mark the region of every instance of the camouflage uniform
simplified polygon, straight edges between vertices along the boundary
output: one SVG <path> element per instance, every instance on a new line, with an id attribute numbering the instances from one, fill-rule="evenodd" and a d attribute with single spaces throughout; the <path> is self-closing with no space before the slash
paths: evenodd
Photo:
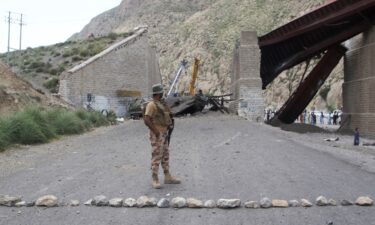
<path id="1" fill-rule="evenodd" d="M 158 139 L 155 134 L 150 130 L 150 140 L 152 148 L 151 169 L 153 173 L 158 173 L 159 166 L 161 163 L 164 172 L 169 171 L 169 147 L 168 149 L 169 144 L 167 138 L 168 128 L 171 124 L 171 119 L 169 115 L 169 111 L 168 108 L 158 101 L 151 101 L 146 105 L 145 115 L 150 117 L 152 121 L 155 125 L 160 134 Z"/>

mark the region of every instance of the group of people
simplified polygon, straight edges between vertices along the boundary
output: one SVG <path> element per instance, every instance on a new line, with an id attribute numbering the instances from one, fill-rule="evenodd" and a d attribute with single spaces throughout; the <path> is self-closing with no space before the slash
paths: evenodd
<path id="1" fill-rule="evenodd" d="M 300 123 L 308 123 L 314 125 L 316 125 L 318 120 L 321 125 L 325 124 L 328 125 L 337 125 L 341 124 L 342 115 L 341 111 L 335 110 L 333 112 L 325 113 L 322 111 L 314 111 L 308 112 L 307 110 L 303 110 L 305 111 L 300 115 L 298 120 L 299 120 Z"/>

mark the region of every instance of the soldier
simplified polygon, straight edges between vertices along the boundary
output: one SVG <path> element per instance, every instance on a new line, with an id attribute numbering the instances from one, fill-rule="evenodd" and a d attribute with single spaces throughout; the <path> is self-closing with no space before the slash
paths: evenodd
<path id="1" fill-rule="evenodd" d="M 160 83 L 152 86 L 152 100 L 148 103 L 147 103 L 144 115 L 144 122 L 150 130 L 150 138 L 152 149 L 151 169 L 152 171 L 152 184 L 153 188 L 157 189 L 161 188 L 158 176 L 159 165 L 161 165 L 164 171 L 164 177 L 165 175 L 164 184 L 178 184 L 182 182 L 170 175 L 169 168 L 169 151 L 168 147 L 169 145 L 167 135 L 168 137 L 168 129 L 172 124 L 172 122 L 169 108 L 164 104 L 160 103 L 163 95 L 163 87 Z"/>

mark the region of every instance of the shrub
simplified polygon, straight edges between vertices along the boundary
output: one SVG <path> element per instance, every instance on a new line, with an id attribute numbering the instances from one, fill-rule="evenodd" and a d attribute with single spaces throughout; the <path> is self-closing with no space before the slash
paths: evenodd
<path id="1" fill-rule="evenodd" d="M 81 60 L 83 59 L 79 56 L 73 56 L 72 59 L 73 62 L 76 62 Z"/>
<path id="2" fill-rule="evenodd" d="M 88 130 L 95 126 L 96 127 L 109 124 L 109 121 L 102 115 L 98 112 L 89 112 L 81 110 L 79 111 L 72 111 L 62 108 L 46 109 L 33 107 L 17 113 L 7 118 L 0 118 L 0 151 L 2 151 L 12 144 L 30 144 L 45 143 L 59 135 L 74 134 L 78 134 Z"/>
<path id="3" fill-rule="evenodd" d="M 53 93 L 57 93 L 58 91 L 58 89 L 59 79 L 55 78 L 54 78 L 47 80 L 44 84 L 43 82 L 43 86 L 49 90 Z"/>

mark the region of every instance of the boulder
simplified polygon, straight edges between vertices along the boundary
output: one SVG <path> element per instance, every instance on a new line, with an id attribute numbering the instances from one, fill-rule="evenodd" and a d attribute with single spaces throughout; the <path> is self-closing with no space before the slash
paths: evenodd
<path id="1" fill-rule="evenodd" d="M 127 200 L 126 198 L 124 202 L 123 200 L 123 206 L 126 207 L 135 207 L 137 205 L 137 201 L 133 198 L 127 198 Z"/>
<path id="2" fill-rule="evenodd" d="M 373 205 L 373 201 L 370 197 L 364 196 L 357 198 L 357 200 L 355 202 L 356 205 L 363 206 L 371 206 Z"/>
<path id="3" fill-rule="evenodd" d="M 186 207 L 186 205 L 187 203 L 185 198 L 180 197 L 176 197 L 174 198 L 173 198 L 171 202 L 171 206 L 174 208 L 182 208 Z"/>
<path id="4" fill-rule="evenodd" d="M 122 207 L 123 203 L 123 198 L 112 198 L 114 199 L 110 199 L 109 202 L 109 206 L 114 207 Z"/>
<path id="5" fill-rule="evenodd" d="M 136 202 L 137 207 L 141 208 L 144 207 L 151 207 L 156 206 L 157 202 L 155 198 L 150 198 L 146 196 L 142 196 L 138 198 Z"/>
<path id="6" fill-rule="evenodd" d="M 93 199 L 91 199 L 87 200 L 84 204 L 84 205 L 89 206 L 91 206 L 93 202 Z"/>
<path id="7" fill-rule="evenodd" d="M 216 204 L 214 200 L 207 200 L 206 202 L 205 200 L 204 207 L 207 208 L 215 208 L 216 206 Z"/>
<path id="8" fill-rule="evenodd" d="M 240 207 L 241 203 L 241 200 L 239 199 L 219 199 L 217 202 L 217 206 L 218 208 L 222 208 L 227 209 Z"/>
<path id="9" fill-rule="evenodd" d="M 25 207 L 26 206 L 26 202 L 25 201 L 22 201 L 18 202 L 14 205 L 17 207 Z"/>
<path id="10" fill-rule="evenodd" d="M 258 202 L 256 201 L 249 201 L 244 203 L 245 208 L 251 208 L 255 209 L 260 207 Z"/>
<path id="11" fill-rule="evenodd" d="M 336 200 L 332 199 L 329 199 L 328 201 L 328 205 L 331 206 L 337 206 L 337 204 Z"/>
<path id="12" fill-rule="evenodd" d="M 270 199 L 265 197 L 266 198 L 262 198 L 260 201 L 260 207 L 263 208 L 268 208 L 272 207 L 272 201 Z"/>
<path id="13" fill-rule="evenodd" d="M 54 207 L 58 206 L 58 200 L 56 196 L 52 195 L 46 195 L 41 197 L 36 200 L 35 205 L 41 207 Z"/>
<path id="14" fill-rule="evenodd" d="M 202 208 L 204 206 L 202 201 L 194 198 L 189 198 L 185 201 L 187 202 L 187 207 L 190 208 Z"/>
<path id="15" fill-rule="evenodd" d="M 319 196 L 316 200 L 316 205 L 321 206 L 327 206 L 328 204 L 328 200 L 323 196 Z"/>
<path id="16" fill-rule="evenodd" d="M 344 199 L 345 200 L 341 200 L 340 203 L 342 206 L 350 206 L 354 204 L 352 201 Z"/>
<path id="17" fill-rule="evenodd" d="M 301 199 L 300 204 L 300 206 L 305 207 L 312 207 L 313 205 L 309 200 L 305 199 Z"/>
<path id="18" fill-rule="evenodd" d="M 80 201 L 78 200 L 71 200 L 69 204 L 69 206 L 74 207 L 76 207 L 80 205 Z"/>
<path id="19" fill-rule="evenodd" d="M 300 205 L 298 201 L 299 200 L 291 200 L 288 202 L 289 206 L 290 207 L 298 207 Z"/>
<path id="20" fill-rule="evenodd" d="M 170 203 L 168 199 L 164 198 L 163 198 L 159 200 L 157 204 L 157 207 L 162 208 L 168 208 L 170 207 Z"/>
<path id="21" fill-rule="evenodd" d="M 15 204 L 21 201 L 22 201 L 21 197 L 16 197 L 5 195 L 0 195 L 0 206 L 3 205 L 1 206 L 6 206 L 10 207 L 15 206 Z"/>
<path id="22" fill-rule="evenodd" d="M 272 200 L 272 207 L 285 208 L 287 208 L 289 206 L 288 201 L 284 200 L 283 200 L 276 199 Z"/>
<path id="23" fill-rule="evenodd" d="M 96 196 L 93 198 L 92 205 L 99 206 L 108 206 L 109 202 L 106 197 L 107 196 L 101 195 L 97 196 Z"/>

